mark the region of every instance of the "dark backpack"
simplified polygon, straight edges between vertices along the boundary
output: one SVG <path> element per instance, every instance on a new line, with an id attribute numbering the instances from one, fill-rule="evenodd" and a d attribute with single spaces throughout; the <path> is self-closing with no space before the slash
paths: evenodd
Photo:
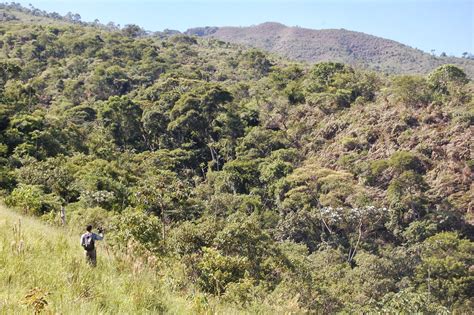
<path id="1" fill-rule="evenodd" d="M 82 247 L 87 251 L 91 251 L 94 250 L 95 247 L 93 235 L 92 233 L 89 233 L 84 236 Z"/>

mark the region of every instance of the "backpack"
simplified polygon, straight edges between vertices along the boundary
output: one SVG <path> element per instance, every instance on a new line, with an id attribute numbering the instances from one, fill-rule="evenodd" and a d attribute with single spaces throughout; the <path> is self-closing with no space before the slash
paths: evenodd
<path id="1" fill-rule="evenodd" d="M 84 236 L 82 247 L 87 251 L 91 251 L 94 250 L 95 247 L 93 234 L 91 233 L 89 233 Z"/>

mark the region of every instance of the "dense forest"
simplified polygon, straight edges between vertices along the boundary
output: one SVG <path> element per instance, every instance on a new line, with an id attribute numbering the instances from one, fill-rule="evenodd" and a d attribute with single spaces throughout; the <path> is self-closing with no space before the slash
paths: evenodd
<path id="1" fill-rule="evenodd" d="M 131 262 L 156 262 L 163 282 L 172 283 L 173 294 L 190 298 L 200 296 L 208 305 L 224 303 L 234 309 L 255 312 L 342 312 L 469 313 L 474 306 L 473 184 L 472 136 L 474 116 L 473 84 L 459 67 L 444 64 L 426 76 L 406 75 L 388 76 L 329 61 L 312 65 L 291 62 L 277 56 L 212 39 L 184 35 L 152 36 L 133 24 L 118 29 L 53 20 L 48 23 L 31 23 L 11 18 L 0 23 L 0 185 L 4 202 L 23 214 L 37 216 L 52 225 L 61 225 L 59 210 L 64 207 L 68 226 L 79 231 L 87 224 L 104 227 L 114 253 L 126 252 Z M 195 312 L 209 312 L 205 307 Z M 151 302 L 148 311 L 155 311 Z"/>

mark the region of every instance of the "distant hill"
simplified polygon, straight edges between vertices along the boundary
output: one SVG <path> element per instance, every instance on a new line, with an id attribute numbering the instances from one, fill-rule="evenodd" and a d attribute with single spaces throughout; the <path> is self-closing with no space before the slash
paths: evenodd
<path id="1" fill-rule="evenodd" d="M 248 27 L 203 27 L 188 29 L 185 34 L 206 37 L 213 37 L 224 41 L 246 45 L 266 50 L 295 60 L 311 62 L 317 62 L 331 60 L 380 71 L 398 74 L 404 73 L 425 74 L 443 64 L 455 64 L 463 67 L 470 77 L 474 77 L 474 60 L 452 57 L 437 57 L 395 41 L 366 34 L 342 29 L 330 29 L 316 30 L 297 27 L 288 27 L 280 23 L 269 22 Z"/>

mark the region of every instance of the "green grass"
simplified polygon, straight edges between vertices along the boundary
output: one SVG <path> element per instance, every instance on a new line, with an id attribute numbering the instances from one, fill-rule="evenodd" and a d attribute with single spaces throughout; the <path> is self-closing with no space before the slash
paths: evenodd
<path id="1" fill-rule="evenodd" d="M 192 313 L 194 305 L 183 298 L 166 294 L 164 281 L 157 268 L 152 268 L 139 261 L 134 261 L 125 255 L 118 257 L 112 254 L 105 241 L 98 245 L 98 266 L 94 269 L 86 264 L 79 242 L 79 236 L 63 229 L 49 226 L 36 219 L 24 217 L 0 205 L 0 314 L 32 313 L 46 302 L 43 310 L 47 313 L 76 314 L 135 314 L 158 313 Z"/>

